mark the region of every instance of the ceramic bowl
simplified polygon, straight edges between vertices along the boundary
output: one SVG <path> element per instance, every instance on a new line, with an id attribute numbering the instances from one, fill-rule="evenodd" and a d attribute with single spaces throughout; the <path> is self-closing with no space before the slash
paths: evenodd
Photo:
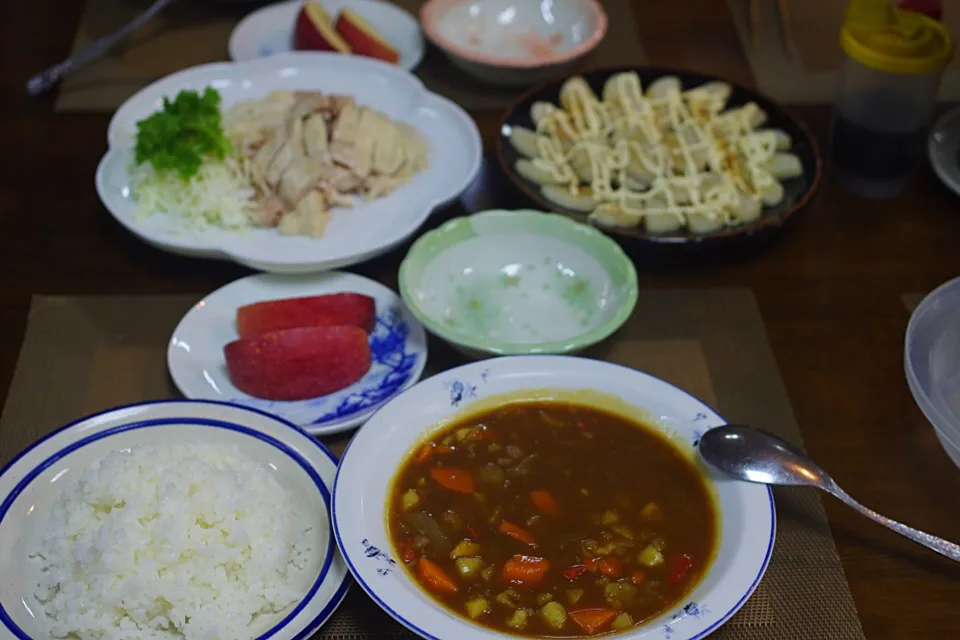
<path id="1" fill-rule="evenodd" d="M 472 623 L 441 608 L 412 579 L 397 556 L 388 536 L 385 511 L 395 472 L 409 454 L 421 446 L 439 423 L 506 402 L 547 398 L 584 403 L 635 418 L 641 413 L 645 422 L 661 430 L 683 454 L 694 457 L 696 442 L 705 430 L 724 424 L 724 420 L 707 406 L 674 386 L 641 372 L 605 362 L 562 356 L 528 356 L 499 358 L 462 366 L 428 378 L 389 403 L 359 430 L 341 460 L 334 489 L 333 510 L 334 535 L 358 584 L 390 615 L 424 639 L 495 640 L 515 638 Z M 717 553 L 699 585 L 679 605 L 644 624 L 613 636 L 620 640 L 689 640 L 709 635 L 733 615 L 754 591 L 768 564 L 774 540 L 775 510 L 770 488 L 728 479 L 699 465 L 715 495 L 719 519 Z"/>
<path id="2" fill-rule="evenodd" d="M 928 154 L 932 167 L 939 178 L 953 193 L 960 194 L 960 109 L 952 109 L 941 116 L 935 124 L 928 139 Z"/>
<path id="3" fill-rule="evenodd" d="M 633 312 L 638 292 L 635 267 L 616 243 L 593 228 L 556 215 L 529 210 L 494 210 L 452 220 L 416 240 L 401 265 L 399 275 L 401 295 L 410 310 L 427 329 L 470 356 L 573 353 L 603 340 L 619 328 Z"/>
<path id="4" fill-rule="evenodd" d="M 420 10 L 421 24 L 429 39 L 445 52 L 453 63 L 468 73 L 490 84 L 517 86 L 530 85 L 562 72 L 597 46 L 606 34 L 608 18 L 597 0 L 556 0 L 552 2 L 518 2 L 514 0 L 428 0 Z"/>
<path id="5" fill-rule="evenodd" d="M 954 463 L 960 468 L 960 277 L 943 284 L 926 296 L 914 311 L 907 326 L 904 351 L 904 366 L 908 385 L 921 411 L 934 428 L 945 451 Z"/>
<path id="6" fill-rule="evenodd" d="M 346 567 L 331 538 L 329 523 L 329 499 L 337 461 L 327 449 L 294 425 L 262 412 L 215 402 L 186 401 L 160 401 L 124 406 L 87 417 L 57 430 L 18 455 L 0 474 L 0 553 L 4 559 L 3 578 L 0 582 L 0 639 L 24 639 L 49 637 L 46 627 L 35 616 L 41 615 L 42 607 L 34 595 L 41 565 L 29 558 L 30 542 L 37 539 L 66 481 L 109 453 L 138 444 L 160 445 L 175 442 L 191 442 L 236 446 L 243 455 L 268 465 L 293 501 L 304 507 L 314 520 L 314 530 L 318 532 L 317 575 L 304 600 L 266 621 L 263 637 L 281 640 L 310 637 L 342 602 L 348 588 Z"/>

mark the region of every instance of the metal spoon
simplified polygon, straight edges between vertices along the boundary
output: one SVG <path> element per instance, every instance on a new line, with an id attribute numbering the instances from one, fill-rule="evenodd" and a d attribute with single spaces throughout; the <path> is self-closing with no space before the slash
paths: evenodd
<path id="1" fill-rule="evenodd" d="M 726 474 L 738 479 L 759 484 L 816 487 L 832 495 L 868 518 L 955 561 L 960 562 L 960 546 L 927 533 L 912 528 L 885 517 L 861 505 L 840 488 L 834 480 L 804 453 L 778 437 L 765 431 L 744 425 L 731 424 L 708 430 L 700 439 L 698 449 L 705 462 Z"/>
<path id="2" fill-rule="evenodd" d="M 115 32 L 99 39 L 77 54 L 30 78 L 26 84 L 26 90 L 32 96 L 37 96 L 47 91 L 58 83 L 67 75 L 76 69 L 102 56 L 110 49 L 141 27 L 163 10 L 178 0 L 156 0 L 149 8 Z"/>

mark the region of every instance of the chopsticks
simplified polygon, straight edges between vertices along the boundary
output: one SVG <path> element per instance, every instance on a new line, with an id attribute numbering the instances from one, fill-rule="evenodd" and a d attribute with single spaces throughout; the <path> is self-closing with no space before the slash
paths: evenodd
<path id="1" fill-rule="evenodd" d="M 793 35 L 793 31 L 789 8 L 789 0 L 777 0 L 774 12 L 777 16 L 778 26 L 782 39 L 782 43 L 790 57 L 796 57 L 798 53 Z M 750 35 L 754 48 L 760 47 L 763 22 L 763 6 L 768 0 L 747 0 L 749 6 L 748 11 Z"/>

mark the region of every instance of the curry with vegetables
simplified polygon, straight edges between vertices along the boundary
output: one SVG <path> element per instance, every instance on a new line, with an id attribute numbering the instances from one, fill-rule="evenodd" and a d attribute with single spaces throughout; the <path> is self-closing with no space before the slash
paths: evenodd
<path id="1" fill-rule="evenodd" d="M 389 528 L 395 551 L 417 582 L 445 607 L 497 631 L 524 636 L 584 637 L 632 628 L 678 604 L 699 582 L 715 552 L 717 529 L 715 506 L 702 476 L 690 460 L 652 428 L 596 408 L 559 402 L 532 401 L 509 404 L 445 428 L 406 460 L 395 479 L 388 508 Z"/>

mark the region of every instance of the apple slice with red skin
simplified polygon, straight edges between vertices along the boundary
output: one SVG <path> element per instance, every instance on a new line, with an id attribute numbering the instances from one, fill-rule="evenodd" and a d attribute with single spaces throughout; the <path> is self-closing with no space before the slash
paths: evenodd
<path id="1" fill-rule="evenodd" d="M 308 0 L 302 7 L 296 18 L 294 29 L 294 49 L 299 50 L 309 50 L 330 51 L 344 53 L 351 53 L 351 48 L 348 44 L 335 29 L 330 15 L 319 3 Z"/>
<path id="2" fill-rule="evenodd" d="M 327 326 L 288 329 L 235 340 L 224 347 L 226 366 L 231 382 L 244 393 L 262 399 L 282 401 L 304 400 L 329 394 L 347 387 L 363 377 L 371 366 L 371 355 L 367 333 L 357 326 Z"/>
<path id="3" fill-rule="evenodd" d="M 400 54 L 388 43 L 384 37 L 363 18 L 354 11 L 348 8 L 343 8 L 340 13 L 335 26 L 336 30 L 351 48 L 353 53 L 378 59 L 395 64 L 399 62 Z"/>
<path id="4" fill-rule="evenodd" d="M 302 327 L 346 325 L 358 326 L 368 333 L 373 330 L 376 322 L 375 301 L 370 296 L 351 292 L 342 292 L 323 295 L 264 301 L 243 306 L 237 310 L 236 324 L 239 337 L 248 337 L 268 332 Z"/>

